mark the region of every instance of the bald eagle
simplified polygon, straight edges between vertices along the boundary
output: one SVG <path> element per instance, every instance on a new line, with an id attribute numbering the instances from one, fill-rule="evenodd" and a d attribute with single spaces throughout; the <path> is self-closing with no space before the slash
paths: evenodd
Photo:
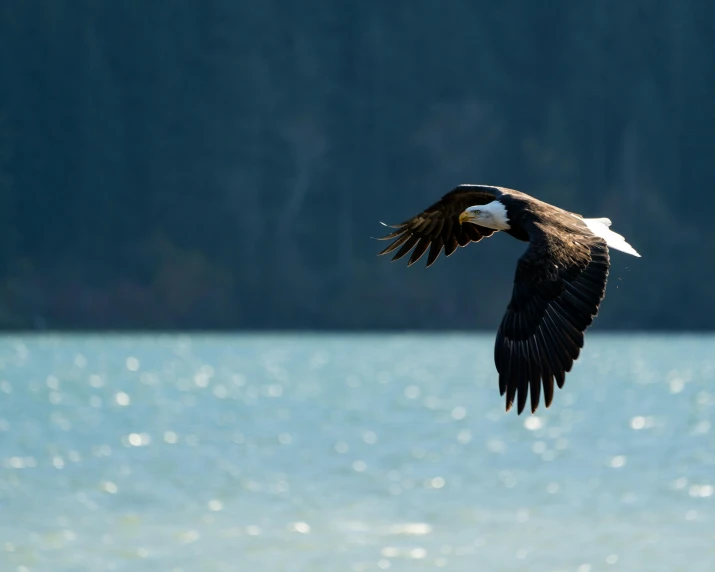
<path id="1" fill-rule="evenodd" d="M 511 409 L 516 397 L 518 414 L 522 414 L 529 393 L 532 414 L 538 409 L 542 384 L 545 407 L 551 406 L 555 382 L 561 388 L 584 343 L 584 332 L 592 324 L 604 296 L 609 269 L 609 247 L 640 257 L 622 236 L 610 230 L 611 221 L 607 218 L 587 219 L 514 190 L 495 186 L 463 184 L 449 192 L 427 209 L 399 225 L 384 225 L 397 229 L 379 240 L 395 240 L 378 255 L 388 254 L 399 248 L 392 260 L 400 259 L 413 249 L 408 266 L 418 261 L 429 248 L 427 267 L 433 263 L 443 249 L 447 257 L 457 249 L 501 231 L 530 244 L 517 263 L 512 295 L 497 333 L 494 354 L 501 396 L 506 395 L 506 412 Z"/>

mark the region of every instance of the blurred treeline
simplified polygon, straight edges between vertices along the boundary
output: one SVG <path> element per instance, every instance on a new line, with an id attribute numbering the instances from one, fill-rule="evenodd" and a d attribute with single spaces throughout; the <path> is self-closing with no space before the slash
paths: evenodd
<path id="1" fill-rule="evenodd" d="M 516 258 L 525 246 L 504 235 L 460 251 L 427 270 L 374 256 L 385 245 L 369 239 L 384 232 L 377 221 L 398 222 L 424 208 L 461 181 L 511 186 L 588 216 L 608 216 L 644 257 L 639 260 L 615 253 L 607 300 L 597 325 L 609 328 L 709 328 L 715 316 L 714 134 L 715 110 L 715 3 L 704 0 L 601 0 L 597 2 L 510 0 L 390 1 L 82 0 L 0 0 L 0 326 L 7 328 L 496 328 L 509 296 Z"/>

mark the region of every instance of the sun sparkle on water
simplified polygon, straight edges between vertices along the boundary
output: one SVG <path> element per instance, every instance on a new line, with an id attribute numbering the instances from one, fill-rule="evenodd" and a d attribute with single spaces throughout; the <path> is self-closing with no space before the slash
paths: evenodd
<path id="1" fill-rule="evenodd" d="M 674 570 L 687 552 L 690 571 L 713 569 L 715 458 L 711 445 L 715 376 L 711 337 L 594 336 L 551 407 L 526 415 L 506 414 L 490 367 L 493 336 L 300 336 L 86 336 L 9 337 L 0 341 L 0 438 L 0 491 L 9 520 L 1 521 L 0 570 L 129 569 L 133 570 L 256 569 L 285 570 L 474 570 L 474 563 L 496 572 L 503 570 Z"/>

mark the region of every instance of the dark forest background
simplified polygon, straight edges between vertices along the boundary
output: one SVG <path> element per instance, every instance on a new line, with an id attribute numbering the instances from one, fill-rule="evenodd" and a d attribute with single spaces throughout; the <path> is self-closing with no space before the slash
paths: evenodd
<path id="1" fill-rule="evenodd" d="M 88 0 L 0 0 L 0 328 L 496 328 L 509 297 L 515 262 L 525 247 L 504 234 L 457 252 L 426 270 L 374 256 L 385 245 L 370 239 L 384 231 L 377 221 L 400 222 L 463 181 L 513 187 L 587 216 L 607 216 L 643 256 L 640 260 L 614 251 L 609 290 L 597 326 L 614 329 L 708 329 L 715 318 L 715 238 L 713 182 L 715 178 L 715 2 L 691 0 L 601 0 L 594 2 L 512 0 L 384 1 Z"/>

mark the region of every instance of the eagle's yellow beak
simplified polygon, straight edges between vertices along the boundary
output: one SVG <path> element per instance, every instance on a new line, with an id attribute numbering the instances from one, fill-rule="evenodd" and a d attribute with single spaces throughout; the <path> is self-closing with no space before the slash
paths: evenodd
<path id="1" fill-rule="evenodd" d="M 460 215 L 459 217 L 459 221 L 460 225 L 464 223 L 462 222 L 469 221 L 471 218 L 471 213 L 467 211 L 463 211 Z"/>

